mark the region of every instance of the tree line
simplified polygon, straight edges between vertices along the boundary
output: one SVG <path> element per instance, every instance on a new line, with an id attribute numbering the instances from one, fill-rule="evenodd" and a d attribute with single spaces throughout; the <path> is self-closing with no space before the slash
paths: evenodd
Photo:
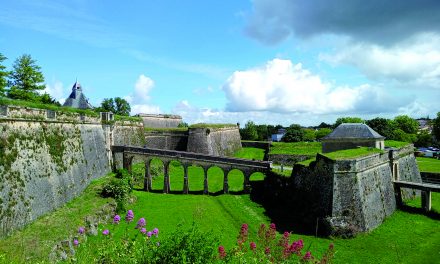
<path id="1" fill-rule="evenodd" d="M 428 123 L 432 126 L 432 134 L 425 130 L 419 130 L 419 123 L 414 119 L 406 115 L 401 115 L 397 116 L 393 119 L 389 119 L 378 117 L 368 120 L 364 120 L 358 117 L 341 117 L 336 120 L 334 124 L 329 124 L 322 122 L 319 126 L 311 127 L 302 127 L 298 124 L 292 124 L 288 127 L 284 127 L 280 125 L 256 125 L 253 121 L 249 121 L 245 124 L 244 128 L 240 128 L 240 134 L 243 140 L 247 140 L 264 141 L 270 139 L 271 135 L 277 133 L 282 127 L 286 131 L 281 141 L 288 142 L 313 141 L 319 140 L 330 133 L 338 126 L 343 123 L 365 123 L 381 135 L 385 137 L 389 140 L 394 140 L 412 143 L 416 146 L 424 146 L 439 145 L 440 139 L 440 111 L 435 119 L 431 119 L 427 118 Z"/>
<path id="2" fill-rule="evenodd" d="M 61 106 L 59 102 L 50 96 L 48 93 L 44 92 L 45 86 L 45 79 L 40 67 L 32 57 L 28 54 L 24 54 L 17 58 L 14 62 L 10 71 L 3 64 L 3 62 L 8 59 L 0 52 L 0 97 L 6 97 L 11 99 L 28 101 L 46 104 L 51 104 Z M 128 116 L 131 110 L 130 104 L 124 99 L 119 97 L 113 98 L 106 98 L 102 101 L 100 106 L 93 109 L 98 112 L 106 112 L 110 111 L 116 114 Z"/>

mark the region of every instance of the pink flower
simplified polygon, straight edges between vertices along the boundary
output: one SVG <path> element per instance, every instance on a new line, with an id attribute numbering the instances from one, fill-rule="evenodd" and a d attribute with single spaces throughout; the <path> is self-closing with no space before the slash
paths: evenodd
<path id="1" fill-rule="evenodd" d="M 106 229 L 101 233 L 106 236 L 109 235 L 109 231 L 110 230 Z"/>
<path id="2" fill-rule="evenodd" d="M 270 247 L 266 247 L 265 250 L 265 254 L 267 254 L 267 255 L 271 253 Z"/>
<path id="3" fill-rule="evenodd" d="M 312 257 L 311 252 L 309 251 L 307 252 L 306 253 L 303 258 L 305 260 L 310 260 Z"/>
<path id="4" fill-rule="evenodd" d="M 141 228 L 140 231 L 141 233 L 146 234 L 147 232 L 148 231 L 144 228 Z"/>
<path id="5" fill-rule="evenodd" d="M 255 242 L 251 242 L 250 244 L 250 248 L 251 250 L 255 250 L 256 248 L 256 243 Z"/>
<path id="6" fill-rule="evenodd" d="M 285 237 L 283 238 L 288 238 L 290 235 L 290 233 L 286 231 L 287 232 L 284 232 L 283 236 Z"/>
<path id="7" fill-rule="evenodd" d="M 85 228 L 83 227 L 79 227 L 78 232 L 80 234 L 84 234 L 85 232 Z"/>
<path id="8" fill-rule="evenodd" d="M 74 246 L 78 246 L 79 245 L 79 241 L 76 239 L 75 238 L 73 242 Z"/>
<path id="9" fill-rule="evenodd" d="M 148 237 L 151 237 L 152 236 L 152 232 L 150 231 L 148 231 L 147 234 Z"/>
<path id="10" fill-rule="evenodd" d="M 226 257 L 226 254 L 224 246 L 220 245 L 218 248 L 219 255 L 220 259 L 222 259 Z"/>
<path id="11" fill-rule="evenodd" d="M 270 229 L 274 229 L 275 231 L 276 227 L 275 223 L 271 223 L 270 225 Z"/>

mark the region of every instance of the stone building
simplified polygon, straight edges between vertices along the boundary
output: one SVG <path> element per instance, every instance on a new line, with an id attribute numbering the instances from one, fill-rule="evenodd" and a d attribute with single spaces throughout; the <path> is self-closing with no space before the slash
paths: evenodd
<path id="1" fill-rule="evenodd" d="M 83 93 L 81 85 L 76 81 L 72 87 L 72 91 L 70 95 L 66 100 L 63 106 L 82 109 L 92 109 L 93 107 L 88 101 L 88 100 Z"/>
<path id="2" fill-rule="evenodd" d="M 384 150 L 384 137 L 379 134 L 367 125 L 360 123 L 343 123 L 336 128 L 333 132 L 323 138 L 322 139 L 322 149 L 323 153 L 331 152 L 339 150 L 357 148 L 358 146 L 373 147 Z"/>

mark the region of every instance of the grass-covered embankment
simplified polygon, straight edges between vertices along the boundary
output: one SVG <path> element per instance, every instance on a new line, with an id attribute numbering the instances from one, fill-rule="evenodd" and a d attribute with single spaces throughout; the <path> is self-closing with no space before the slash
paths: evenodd
<path id="1" fill-rule="evenodd" d="M 440 173 L 440 160 L 432 158 L 421 157 L 417 157 L 416 159 L 419 167 L 419 169 L 421 172 L 425 172 Z"/>
<path id="2" fill-rule="evenodd" d="M 162 194 L 163 177 L 160 172 L 153 182 L 155 193 L 148 193 L 138 190 L 133 191 L 136 202 L 127 207 L 135 212 L 135 221 L 141 217 L 146 217 L 148 229 L 156 227 L 160 230 L 159 238 L 172 233 L 179 224 L 189 228 L 194 221 L 203 232 L 210 232 L 219 239 L 220 243 L 229 248 L 235 244 L 238 232 L 242 223 L 249 223 L 250 234 L 255 234 L 260 223 L 270 224 L 271 220 L 265 214 L 266 209 L 251 200 L 249 195 L 204 195 Z M 416 210 L 408 212 L 397 211 L 380 226 L 371 232 L 359 235 L 352 239 L 338 239 L 316 238 L 312 236 L 295 234 L 294 239 L 302 238 L 313 254 L 321 255 L 332 241 L 335 245 L 336 252 L 334 263 L 435 263 L 440 257 L 440 194 L 433 193 L 432 198 L 433 214 L 425 215 Z M 41 218 L 23 230 L 0 242 L 0 262 L 9 260 L 13 263 L 23 263 L 25 258 L 31 263 L 47 259 L 47 254 L 55 243 L 75 233 L 84 216 L 92 213 L 109 201 L 96 195 L 105 179 L 94 182 L 81 196 L 55 212 Z M 171 190 L 180 191 L 183 185 L 183 170 L 177 162 L 170 167 Z M 210 193 L 222 190 L 223 178 L 220 168 L 211 168 L 208 173 Z M 189 173 L 190 191 L 203 190 L 203 175 L 200 168 L 191 167 Z M 229 182 L 233 190 L 240 190 L 242 186 L 241 172 L 234 175 L 230 174 Z M 420 208 L 420 199 L 407 202 L 411 206 Z M 156 159 L 153 163 L 157 172 L 161 162 Z M 136 165 L 134 169 L 140 173 L 143 165 Z M 291 229 L 296 230 L 296 224 L 291 222 Z"/>
<path id="3" fill-rule="evenodd" d="M 314 156 L 318 153 L 322 153 L 322 147 L 321 142 L 294 142 L 290 143 L 280 142 L 273 142 L 271 146 L 269 154 L 276 154 L 299 155 L 303 155 Z"/>

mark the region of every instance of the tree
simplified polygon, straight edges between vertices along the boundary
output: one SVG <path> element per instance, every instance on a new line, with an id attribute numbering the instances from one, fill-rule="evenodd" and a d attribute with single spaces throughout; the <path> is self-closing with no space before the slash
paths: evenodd
<path id="1" fill-rule="evenodd" d="M 414 144 L 417 147 L 426 147 L 431 146 L 432 142 L 432 135 L 425 130 L 422 130 L 418 135 L 417 133 L 417 138 Z"/>
<path id="2" fill-rule="evenodd" d="M 437 117 L 432 120 L 432 133 L 435 138 L 438 141 L 436 142 L 440 142 L 440 112 L 438 112 L 437 115 Z"/>
<path id="3" fill-rule="evenodd" d="M 61 106 L 61 104 L 53 98 L 47 93 L 45 93 L 41 95 L 37 98 L 39 102 L 46 104 L 51 104 L 59 106 Z"/>
<path id="4" fill-rule="evenodd" d="M 345 123 L 364 123 L 364 120 L 358 117 L 341 117 L 339 118 L 338 118 L 333 126 L 333 128 L 335 128 L 339 126 L 340 124 Z"/>
<path id="5" fill-rule="evenodd" d="M 245 128 L 241 129 L 240 128 L 240 133 L 243 140 L 256 140 L 258 139 L 258 135 L 256 126 L 254 122 L 250 121 L 249 121 L 245 124 Z"/>
<path id="6" fill-rule="evenodd" d="M 117 96 L 114 100 L 115 104 L 115 108 L 116 112 L 115 113 L 119 115 L 125 116 L 129 116 L 131 109 L 130 105 L 125 99 L 118 97 Z"/>
<path id="7" fill-rule="evenodd" d="M 324 137 L 332 132 L 332 129 L 328 128 L 322 128 L 315 132 L 316 136 L 317 141 L 318 140 Z"/>
<path id="8" fill-rule="evenodd" d="M 11 86 L 8 92 L 8 97 L 14 99 L 18 99 L 32 101 L 38 101 L 39 96 L 38 92 L 45 89 L 44 81 L 44 77 L 41 71 L 41 67 L 37 65 L 35 60 L 30 57 L 32 56 L 25 54 L 15 60 L 12 71 L 10 74 L 11 83 L 10 84 Z"/>
<path id="9" fill-rule="evenodd" d="M 316 134 L 314 129 L 303 129 L 303 136 L 302 141 L 306 141 L 311 142 L 316 140 Z"/>
<path id="10" fill-rule="evenodd" d="M 101 103 L 101 105 L 98 110 L 102 112 L 109 112 L 116 113 L 116 109 L 115 104 L 113 98 L 105 98 Z"/>
<path id="11" fill-rule="evenodd" d="M 6 67 L 2 65 L 2 62 L 7 59 L 4 55 L 0 53 L 0 97 L 5 95 L 5 90 L 7 86 L 7 77 L 8 77 L 10 73 L 7 70 L 6 72 Z"/>
<path id="12" fill-rule="evenodd" d="M 393 131 L 396 128 L 393 121 L 388 119 L 377 117 L 376 118 L 366 121 L 366 124 L 381 135 L 387 138 L 387 139 L 391 139 Z"/>
<path id="13" fill-rule="evenodd" d="M 299 142 L 303 140 L 304 132 L 300 125 L 296 124 L 291 124 L 286 130 L 286 134 L 283 136 L 282 141 L 287 142 Z"/>
<path id="14" fill-rule="evenodd" d="M 403 131 L 408 134 L 416 134 L 418 130 L 419 126 L 418 122 L 415 120 L 406 115 L 401 115 L 394 118 L 394 124 L 395 124 L 397 128 L 401 129 Z"/>
<path id="15" fill-rule="evenodd" d="M 321 122 L 319 126 L 316 128 L 330 128 L 333 126 L 324 122 Z"/>

